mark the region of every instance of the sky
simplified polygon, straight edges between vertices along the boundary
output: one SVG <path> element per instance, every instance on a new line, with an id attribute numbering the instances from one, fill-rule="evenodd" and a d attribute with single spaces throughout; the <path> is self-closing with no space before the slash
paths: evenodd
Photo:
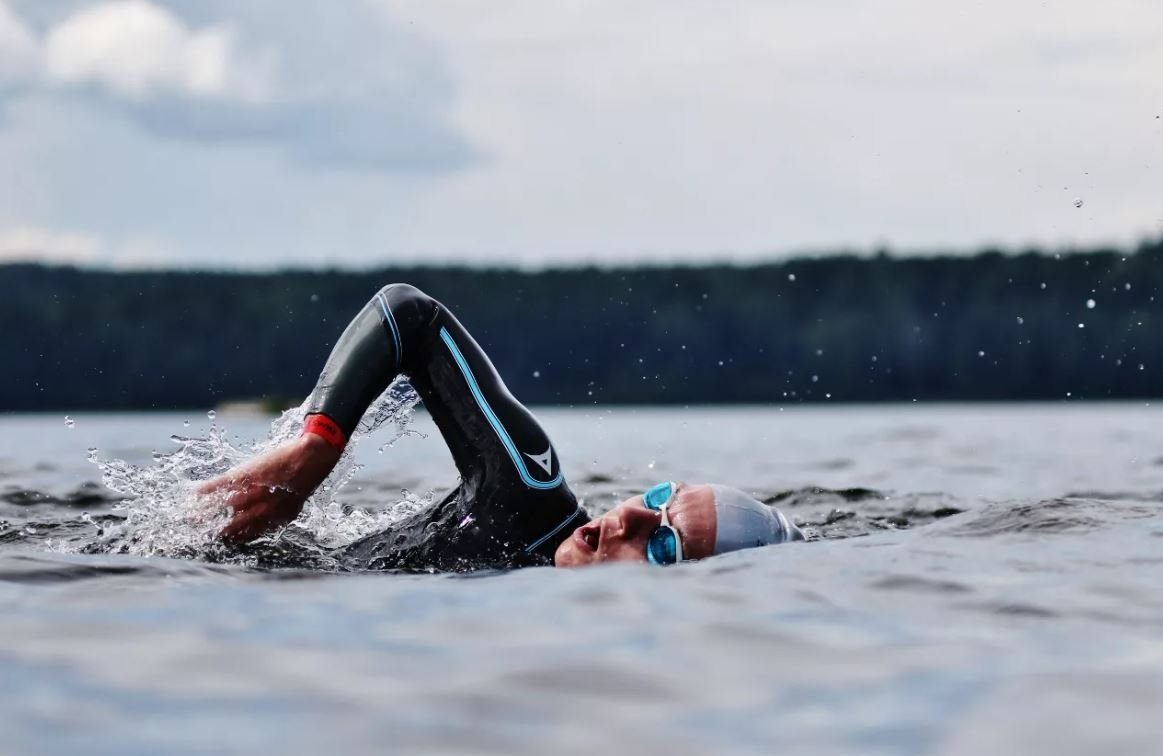
<path id="1" fill-rule="evenodd" d="M 1163 232 L 1163 7 L 1159 0 L 988 0 L 942 4 L 926 0 L 295 0 L 0 0 L 0 261 L 28 259 L 125 268 L 365 267 L 418 262 L 521 266 L 763 260 L 840 251 L 969 252 L 989 243 L 1009 247 L 1131 243 Z"/>

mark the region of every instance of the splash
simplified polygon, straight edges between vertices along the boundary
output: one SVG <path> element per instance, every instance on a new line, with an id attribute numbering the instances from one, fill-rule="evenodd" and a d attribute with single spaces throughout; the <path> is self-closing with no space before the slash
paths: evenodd
<path id="1" fill-rule="evenodd" d="M 217 561 L 247 561 L 223 545 L 217 536 L 229 519 L 229 512 L 222 504 L 229 492 L 221 492 L 215 497 L 198 496 L 196 486 L 296 437 L 300 433 L 308 407 L 306 402 L 275 417 L 266 438 L 249 442 L 232 442 L 210 412 L 211 425 L 207 437 L 170 436 L 177 449 L 167 452 L 154 452 L 152 464 L 136 465 L 124 460 L 101 458 L 97 449 L 89 449 L 89 460 L 99 467 L 104 486 L 126 497 L 114 507 L 125 517 L 121 523 L 98 531 L 98 540 L 83 549 L 96 552 L 211 559 Z M 334 470 L 304 505 L 302 513 L 292 526 L 321 548 L 338 547 L 385 528 L 431 503 L 431 494 L 419 496 L 405 491 L 401 500 L 382 510 L 372 511 L 347 507 L 337 498 L 363 466 L 355 463 L 354 452 L 369 436 L 383 428 L 388 431 L 378 450 L 385 451 L 405 436 L 419 433 L 409 429 L 419 397 L 411 386 L 399 377 L 365 413 Z M 273 543 L 284 537 L 285 529 L 263 539 Z"/>

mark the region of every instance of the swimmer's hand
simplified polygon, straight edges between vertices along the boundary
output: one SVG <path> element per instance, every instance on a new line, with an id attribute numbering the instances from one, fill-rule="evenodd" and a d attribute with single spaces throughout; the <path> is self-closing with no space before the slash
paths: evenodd
<path id="1" fill-rule="evenodd" d="M 314 434 L 307 434 L 276 448 L 249 462 L 201 485 L 198 494 L 207 495 L 226 492 L 225 504 L 233 510 L 232 519 L 220 534 L 224 540 L 241 543 L 249 542 L 274 529 L 287 525 L 298 516 L 307 498 L 323 482 L 339 460 L 341 451 Z"/>

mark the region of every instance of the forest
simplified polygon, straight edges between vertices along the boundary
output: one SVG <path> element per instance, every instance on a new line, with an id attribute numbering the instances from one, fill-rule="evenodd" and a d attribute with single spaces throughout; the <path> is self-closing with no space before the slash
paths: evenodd
<path id="1" fill-rule="evenodd" d="M 265 273 L 181 271 L 118 271 L 23 264 L 1 265 L 0 411 L 209 408 L 232 399 L 295 403 L 309 392 L 332 345 L 348 321 L 382 285 L 409 281 L 444 302 L 484 346 L 514 394 L 529 404 L 676 403 L 680 404 L 1145 398 L 1159 395 L 1163 340 L 1152 335 L 1163 277 L 1163 238 L 1128 249 L 984 251 L 971 256 L 832 255 L 756 264 L 524 270 L 453 267 L 390 267 L 368 271 L 299 270 Z"/>

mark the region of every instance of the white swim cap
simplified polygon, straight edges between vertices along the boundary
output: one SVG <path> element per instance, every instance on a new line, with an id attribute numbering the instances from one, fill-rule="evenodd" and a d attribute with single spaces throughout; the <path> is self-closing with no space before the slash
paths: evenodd
<path id="1" fill-rule="evenodd" d="M 742 549 L 805 539 L 802 532 L 777 509 L 761 502 L 737 489 L 712 483 L 710 487 L 713 491 L 717 522 L 714 555 Z"/>

